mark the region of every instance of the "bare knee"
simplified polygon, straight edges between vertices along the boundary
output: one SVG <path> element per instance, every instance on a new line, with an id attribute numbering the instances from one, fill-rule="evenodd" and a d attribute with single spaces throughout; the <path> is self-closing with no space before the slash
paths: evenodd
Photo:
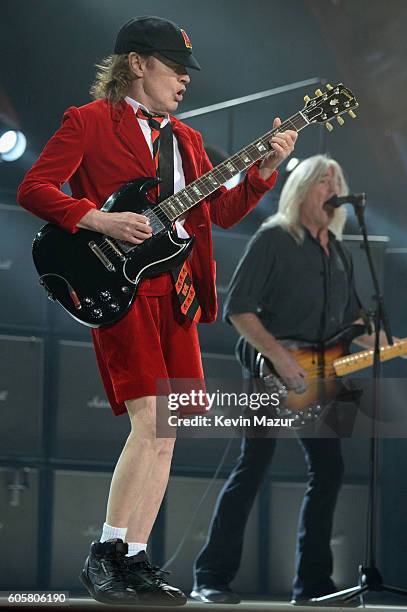
<path id="1" fill-rule="evenodd" d="M 126 442 L 126 446 L 145 450 L 146 453 L 151 453 L 163 458 L 172 456 L 175 440 L 175 438 L 163 438 L 157 437 L 156 426 L 156 397 L 145 397 L 132 400 L 126 401 L 126 405 L 129 415 L 131 423 L 131 431 Z"/>
<path id="2" fill-rule="evenodd" d="M 129 435 L 126 441 L 126 448 L 131 451 L 145 452 L 151 454 L 162 457 L 167 456 L 171 457 L 174 449 L 175 439 L 169 438 L 156 438 L 155 435 L 140 436 L 137 431 L 132 430 Z"/>
<path id="3" fill-rule="evenodd" d="M 126 401 L 126 406 L 129 416 L 131 424 L 131 432 L 129 437 L 131 441 L 138 439 L 141 440 L 148 440 L 153 441 L 156 437 L 156 398 L 154 397 L 148 396 L 146 397 Z"/>

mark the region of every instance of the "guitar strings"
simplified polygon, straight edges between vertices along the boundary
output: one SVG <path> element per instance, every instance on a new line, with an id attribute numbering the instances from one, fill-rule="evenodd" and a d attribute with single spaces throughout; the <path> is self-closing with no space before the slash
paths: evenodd
<path id="1" fill-rule="evenodd" d="M 158 216 L 162 211 L 169 220 L 175 220 L 171 218 L 171 207 L 175 208 L 177 212 L 176 216 L 182 215 L 185 210 L 177 211 L 177 205 L 172 203 L 175 195 L 180 199 L 189 191 L 193 190 L 193 185 L 198 186 L 203 193 L 204 198 L 200 198 L 195 202 L 192 197 L 193 204 L 187 203 L 188 210 L 197 204 L 203 199 L 215 191 L 225 182 L 248 167 L 243 161 L 243 167 L 241 170 L 235 160 L 239 160 L 242 164 L 241 156 L 246 155 L 254 163 L 267 155 L 267 151 L 261 154 L 257 146 L 260 141 L 264 144 L 264 140 L 268 145 L 268 141 L 272 136 L 288 127 L 292 127 L 298 132 L 309 123 L 296 127 L 295 120 L 304 120 L 301 115 L 297 113 L 283 122 L 279 127 L 268 132 L 245 147 L 217 166 L 213 168 L 205 174 L 194 181 L 163 202 L 157 205 L 159 212 L 154 211 Z M 216 178 L 220 184 L 212 189 L 205 182 L 211 173 Z M 236 168 L 236 173 L 230 174 L 230 170 L 226 176 L 222 172 L 226 163 L 232 163 Z"/>
<path id="2" fill-rule="evenodd" d="M 219 188 L 225 182 L 240 172 L 253 164 L 246 165 L 246 162 L 241 159 L 244 154 L 254 163 L 265 157 L 270 149 L 270 145 L 269 141 L 271 137 L 289 127 L 293 128 L 298 132 L 311 122 L 305 119 L 306 123 L 301 124 L 304 120 L 301 110 L 287 119 L 278 127 L 271 130 L 242 149 L 223 162 L 200 177 L 162 202 L 154 206 L 150 209 L 156 216 L 161 223 L 166 226 L 168 221 L 173 222 L 178 217 L 204 199 Z M 193 189 L 195 185 L 202 193 L 203 197 L 198 197 L 196 201 L 190 193 Z M 219 185 L 213 185 L 208 187 L 207 181 L 210 175 L 216 178 Z M 268 147 L 264 153 L 260 152 L 257 144 L 260 142 Z M 232 164 L 236 171 L 231 175 L 230 170 L 226 169 L 226 163 Z M 179 210 L 179 204 L 174 203 L 175 196 L 182 202 L 181 210 Z M 107 244 L 106 248 L 114 253 L 112 246 Z M 243 163 L 243 167 L 241 170 L 237 162 Z M 223 173 L 223 169 L 227 170 L 226 177 Z M 300 125 L 296 126 L 296 121 L 300 121 Z M 187 202 L 183 201 L 182 198 L 186 198 Z M 175 218 L 173 216 L 175 209 Z M 185 211 L 184 206 L 187 207 Z"/>

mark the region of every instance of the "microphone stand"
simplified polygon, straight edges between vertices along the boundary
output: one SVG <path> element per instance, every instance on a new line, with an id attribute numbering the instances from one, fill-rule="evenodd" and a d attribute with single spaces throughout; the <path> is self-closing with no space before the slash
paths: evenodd
<path id="1" fill-rule="evenodd" d="M 377 539 L 376 535 L 378 512 L 379 455 L 379 442 L 377 432 L 377 425 L 380 414 L 380 375 L 381 371 L 380 348 L 380 330 L 382 325 L 389 344 L 393 344 L 389 321 L 385 309 L 383 296 L 381 292 L 370 249 L 364 215 L 366 204 L 366 200 L 364 196 L 361 203 L 352 202 L 363 238 L 364 246 L 373 283 L 376 306 L 374 314 L 374 331 L 375 335 L 374 356 L 372 378 L 372 408 L 371 431 L 369 454 L 369 473 L 368 496 L 367 536 L 365 564 L 359 564 L 359 576 L 358 585 L 329 595 L 312 599 L 310 603 L 320 605 L 343 605 L 354 606 L 360 605 L 353 601 L 358 596 L 362 605 L 364 594 L 370 592 L 388 592 L 407 596 L 407 590 L 391 586 L 385 585 L 380 572 L 376 564 L 376 555 Z"/>

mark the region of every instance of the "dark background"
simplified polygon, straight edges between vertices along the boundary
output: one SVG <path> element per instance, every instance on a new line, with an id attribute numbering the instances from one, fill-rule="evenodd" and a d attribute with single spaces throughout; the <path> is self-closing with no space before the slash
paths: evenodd
<path id="1" fill-rule="evenodd" d="M 90 537 L 97 536 L 103 519 L 106 484 L 127 428 L 124 418 L 112 419 L 100 388 L 87 330 L 73 323 L 40 293 L 30 257 L 30 240 L 41 223 L 16 206 L 15 189 L 53 132 L 58 128 L 65 108 L 90 102 L 88 92 L 98 61 L 111 53 L 118 28 L 133 15 L 153 14 L 174 20 L 187 31 L 203 70 L 191 72 L 192 81 L 180 112 L 315 77 L 330 83 L 342 82 L 354 92 L 359 102 L 358 117 L 329 133 L 315 125 L 302 131 L 295 152 L 300 157 L 328 151 L 344 167 L 352 191 L 368 193 L 367 223 L 370 235 L 389 237 L 374 240 L 375 256 L 396 334 L 406 335 L 405 308 L 407 296 L 405 226 L 405 188 L 407 176 L 406 59 L 407 3 L 403 0 L 215 0 L 132 1 L 128 0 L 2 0 L 0 27 L 0 113 L 3 120 L 22 129 L 29 139 L 27 153 L 17 162 L 0 164 L 0 345 L 2 362 L 0 400 L 3 411 L 0 458 L 5 497 L 0 517 L 12 553 L 4 569 L 2 588 L 34 586 L 78 589 L 74 577 Z M 270 473 L 274 483 L 266 481 L 258 500 L 251 528 L 256 547 L 244 553 L 258 560 L 260 569 L 251 583 L 241 577 L 237 585 L 242 592 L 265 593 L 288 592 L 292 571 L 292 542 L 299 499 L 298 489 L 305 477 L 302 456 L 294 440 L 283 442 Z M 206 477 L 210 478 L 223 452 L 222 441 L 205 440 L 179 444 L 174 463 L 172 491 L 160 515 L 151 548 L 158 563 L 168 558 L 182 533 L 176 509 L 182 507 L 182 525 L 187 523 L 196 506 Z M 206 145 L 218 146 L 230 154 L 269 129 L 275 116 L 285 118 L 301 109 L 304 94 L 314 95 L 303 88 L 235 108 L 231 132 L 227 110 L 188 120 L 188 124 L 202 131 Z M 406 480 L 398 468 L 406 459 L 405 440 L 388 440 L 382 445 L 380 543 L 380 559 L 388 581 L 406 586 L 403 550 Z M 366 496 L 367 454 L 366 440 L 352 440 L 345 443 L 346 489 L 337 521 L 345 531 L 336 533 L 336 558 L 340 559 L 337 580 L 346 586 L 356 579 L 356 566 L 364 539 L 362 503 Z M 275 211 L 282 178 L 275 190 L 266 196 L 257 209 L 231 232 L 215 231 L 215 247 L 220 271 L 219 296 L 222 304 L 224 289 L 246 241 L 265 217 Z M 223 372 L 238 373 L 233 357 L 234 333 L 219 321 L 213 326 L 200 326 L 207 375 Z M 190 559 L 203 542 L 212 502 L 204 504 L 205 520 L 194 528 L 187 545 Z M 276 547 L 279 530 L 272 496 L 283 514 L 294 506 L 293 516 L 284 524 L 290 543 L 282 564 L 284 541 Z M 358 241 L 349 242 L 357 261 L 359 287 L 369 301 L 371 289 Z M 36 552 L 26 574 L 19 572 L 18 548 L 13 545 L 16 534 Z M 66 550 L 68 536 L 80 554 L 72 563 L 72 574 L 63 571 L 69 564 L 57 551 Z M 187 589 L 191 569 L 186 563 L 175 576 Z M 288 568 L 278 585 L 270 578 L 272 566 Z M 386 369 L 388 375 L 405 377 L 405 362 Z M 238 449 L 234 444 L 220 476 L 226 476 Z M 97 505 L 89 494 L 105 476 Z M 351 210 L 346 234 L 359 234 Z M 358 520 L 352 523 L 354 496 L 360 496 Z M 28 514 L 33 526 L 27 531 L 22 526 Z M 199 487 L 188 502 L 185 498 L 195 485 Z"/>
<path id="2" fill-rule="evenodd" d="M 406 179 L 406 45 L 405 31 L 407 6 L 403 0 L 390 0 L 385 3 L 378 0 L 255 0 L 249 4 L 241 0 L 209 0 L 204 3 L 183 0 L 139 2 L 102 0 L 36 1 L 16 0 L 12 3 L 2 2 L 2 16 L 0 28 L 2 66 L 0 80 L 4 105 L 28 135 L 30 147 L 25 159 L 16 164 L 3 164 L 0 168 L 0 185 L 3 190 L 9 189 L 11 198 L 25 165 L 29 166 L 49 137 L 58 127 L 64 110 L 71 105 L 80 105 L 89 102 L 88 90 L 94 76 L 94 64 L 111 53 L 117 29 L 132 15 L 155 14 L 174 20 L 186 29 L 203 68 L 202 72 L 192 71 L 192 81 L 181 112 L 313 77 L 320 77 L 332 83 L 342 81 L 355 92 L 360 103 L 359 119 L 337 130 L 327 138 L 326 148 L 346 169 L 353 191 L 367 191 L 372 219 L 374 233 L 391 232 L 393 243 L 403 245 L 402 230 L 405 206 L 403 196 Z M 235 139 L 235 149 L 269 129 L 274 116 L 286 117 L 301 108 L 303 90 L 272 98 L 242 108 L 241 124 Z M 225 119 L 222 115 L 196 120 L 208 144 L 227 145 Z M 313 127 L 299 142 L 298 153 L 303 156 L 316 152 L 320 144 Z"/>

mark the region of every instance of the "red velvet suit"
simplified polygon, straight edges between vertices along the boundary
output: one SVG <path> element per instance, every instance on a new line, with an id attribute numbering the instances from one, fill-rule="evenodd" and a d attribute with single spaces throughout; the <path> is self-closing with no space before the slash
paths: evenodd
<path id="1" fill-rule="evenodd" d="M 124 101 L 115 106 L 103 99 L 78 108 L 72 106 L 65 114 L 61 127 L 49 141 L 35 164 L 25 177 L 18 191 L 18 200 L 21 205 L 43 219 L 60 225 L 73 234 L 77 230 L 76 224 L 92 208 L 101 207 L 108 196 L 126 182 L 139 177 L 156 176 L 152 157 L 131 106 Z M 217 309 L 215 281 L 215 266 L 212 253 L 211 221 L 223 228 L 231 227 L 254 208 L 263 194 L 275 184 L 276 173 L 266 182 L 259 176 L 257 167 L 253 166 L 248 172 L 245 180 L 232 190 L 220 189 L 190 212 L 185 223 L 185 229 L 197 238 L 190 261 L 194 286 L 202 311 L 201 322 L 215 321 Z M 112 397 L 111 374 L 106 366 L 109 357 L 103 349 L 104 333 L 117 334 L 118 343 L 124 351 L 133 336 L 131 312 L 114 326 L 95 330 L 93 336 L 96 353 L 104 384 L 115 413 L 119 414 L 125 411 L 123 400 L 133 398 L 131 384 L 127 389 L 126 396 Z M 199 133 L 173 117 L 171 121 L 181 154 L 186 184 L 191 182 L 211 168 Z M 144 280 L 139 287 L 139 296 L 162 296 L 169 292 L 169 274 L 150 280 Z M 69 180 L 72 196 L 65 195 L 60 188 Z"/>

